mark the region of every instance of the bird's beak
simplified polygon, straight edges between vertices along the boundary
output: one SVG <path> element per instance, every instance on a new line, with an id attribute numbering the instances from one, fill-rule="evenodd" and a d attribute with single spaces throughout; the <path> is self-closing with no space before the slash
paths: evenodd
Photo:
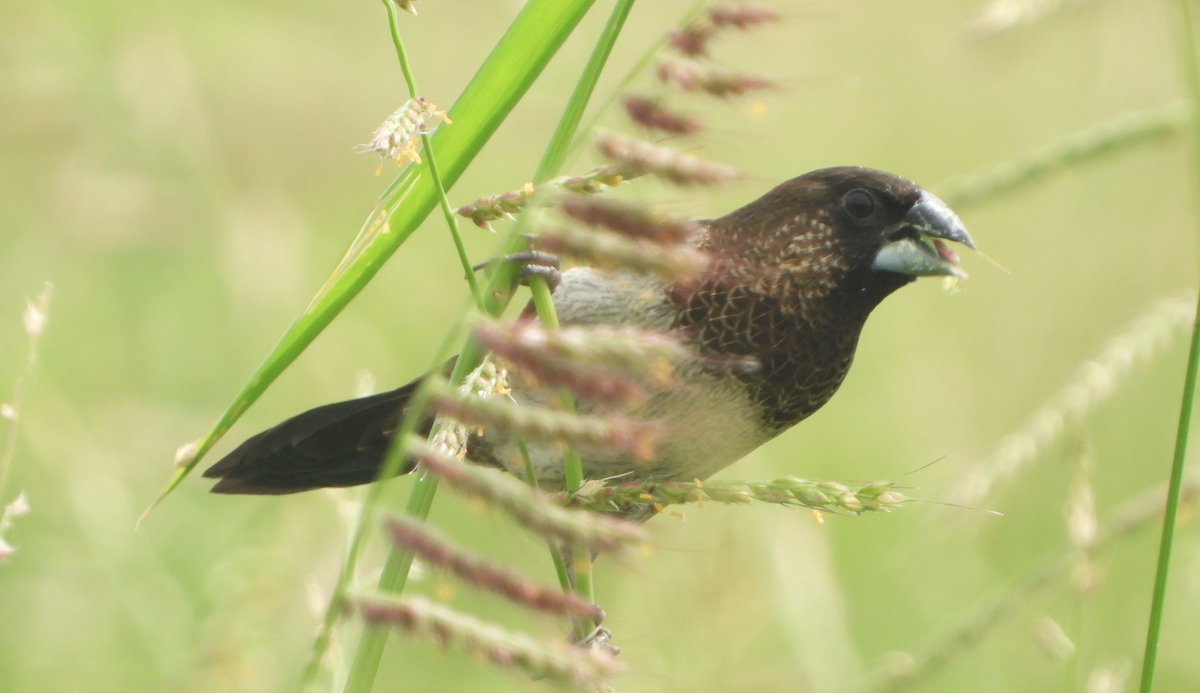
<path id="1" fill-rule="evenodd" d="M 966 278 L 967 274 L 959 265 L 959 257 L 943 244 L 940 239 L 961 243 L 972 249 L 976 246 L 959 218 L 942 200 L 928 192 L 922 192 L 920 199 L 909 211 L 902 222 L 887 232 L 886 237 L 890 241 L 878 251 L 873 262 L 873 268 L 914 276 L 950 276 Z"/>

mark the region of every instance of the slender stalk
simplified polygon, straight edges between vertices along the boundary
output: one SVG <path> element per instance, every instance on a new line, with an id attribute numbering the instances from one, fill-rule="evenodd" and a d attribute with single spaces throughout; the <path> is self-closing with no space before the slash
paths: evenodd
<path id="1" fill-rule="evenodd" d="M 534 276 L 529 279 L 529 285 L 538 318 L 547 329 L 556 330 L 560 327 L 549 287 L 544 277 Z M 566 491 L 570 494 L 578 491 L 583 482 L 582 461 L 578 451 L 572 446 L 568 446 L 564 454 L 564 470 Z M 575 412 L 574 401 L 568 393 L 560 391 L 559 396 L 561 405 L 565 411 Z"/>
<path id="2" fill-rule="evenodd" d="M 438 170 L 431 140 L 428 134 L 423 131 L 420 135 L 422 142 L 422 147 L 443 214 L 448 226 L 467 281 L 477 308 L 483 309 L 480 291 L 473 268 L 465 249 L 456 215 L 450 205 L 443 182 Z M 387 12 L 391 36 L 395 47 L 399 64 L 408 88 L 410 98 L 418 98 L 419 92 L 407 55 L 400 32 L 396 10 L 392 0 L 381 0 Z"/>
<path id="3" fill-rule="evenodd" d="M 610 94 L 597 108 L 579 136 L 574 138 L 566 151 L 567 156 L 573 152 L 586 141 L 586 136 L 595 129 L 600 120 L 635 79 L 644 72 L 659 51 L 668 42 L 668 36 L 665 32 L 660 38 L 648 47 L 646 51 L 637 62 L 622 78 Z M 710 0 L 698 0 L 677 24 L 681 29 L 698 17 L 708 4 Z"/>
<path id="4" fill-rule="evenodd" d="M 543 183 L 558 173 L 571 150 L 571 145 L 584 111 L 591 97 L 598 79 L 633 4 L 633 0 L 617 0 L 607 22 L 588 60 L 547 147 L 546 153 L 537 168 L 533 180 L 534 185 Z M 595 123 L 591 123 L 582 131 L 585 137 Z"/>
<path id="5" fill-rule="evenodd" d="M 538 169 L 547 179 L 555 173 L 565 157 L 564 149 L 569 141 L 569 135 L 574 132 L 599 75 L 599 69 L 585 69 L 563 115 Z M 375 626 L 364 627 L 344 691 L 362 693 L 370 690 L 386 641 L 387 629 Z M 511 263 L 501 263 L 482 295 L 483 313 L 494 316 L 502 312 L 512 295 L 511 288 L 517 268 Z M 388 555 L 378 584 L 380 591 L 399 592 L 403 590 L 413 557 L 410 552 L 392 548 Z M 411 490 L 405 513 L 422 521 L 428 515 L 437 489 L 437 479 L 427 475 L 418 479 Z M 474 340 L 469 339 L 464 343 L 451 376 L 451 382 L 457 384 L 483 360 L 484 352 Z M 407 438 L 397 433 L 379 475 L 381 479 L 398 470 L 404 459 L 402 444 Z M 599 53 L 606 59 L 617 36 L 606 27 L 592 56 Z M 522 227 L 518 224 L 505 245 L 503 253 L 515 252 L 522 243 L 518 233 Z M 414 421 L 410 430 L 415 429 L 416 409 L 414 402 L 404 417 L 406 425 L 409 419 Z M 364 506 L 363 523 L 370 516 L 367 512 L 377 494 L 369 494 Z M 342 574 L 352 573 L 354 564 L 348 560 Z M 344 588 L 339 598 L 335 597 L 335 604 L 344 603 Z M 633 1 L 623 0 L 617 7 Z M 560 132 L 566 132 L 567 136 L 556 136 Z M 589 68 L 595 60 L 589 60 Z"/>
<path id="6" fill-rule="evenodd" d="M 1171 471 L 1150 613 L 1140 686 L 1141 693 L 1152 692 L 1159 645 L 1174 535 L 1183 480 L 1183 474 L 1198 371 L 1200 367 L 1200 295 L 1198 295 L 1198 313 L 1193 329 L 1183 389 L 1174 455 Z M 1195 22 L 1191 0 L 1180 0 L 1181 20 L 1181 58 L 1185 65 L 1188 87 L 1193 104 L 1200 104 L 1200 55 L 1195 36 Z M 1192 135 L 1194 162 L 1193 182 L 1196 186 L 1196 199 L 1200 199 L 1200 126 L 1193 118 Z"/>
<path id="7" fill-rule="evenodd" d="M 560 586 L 565 593 L 572 590 L 570 578 L 560 551 L 553 541 L 548 539 L 547 544 Z M 517 437 L 516 442 L 523 460 L 527 483 L 534 489 L 539 488 L 535 470 L 527 447 L 523 438 Z"/>
<path id="8" fill-rule="evenodd" d="M 385 646 L 388 628 L 376 625 L 367 625 L 363 629 L 343 692 L 365 693 L 371 690 Z M 373 524 L 373 510 L 384 486 L 376 481 L 369 489 L 353 544 L 337 586 L 326 621 L 330 626 L 340 613 L 348 586 L 367 534 L 366 528 Z M 380 471 L 379 479 L 391 478 L 398 472 L 405 459 L 402 442 L 412 434 L 429 398 L 429 389 L 423 386 L 418 389 L 403 418 Z M 402 593 L 414 558 L 412 552 L 393 547 L 388 553 L 377 586 L 380 592 Z M 437 479 L 431 475 L 422 475 L 414 483 L 404 510 L 407 515 L 423 521 L 428 515 L 438 488 Z M 484 294 L 484 311 L 492 316 L 500 314 L 512 293 L 501 289 L 514 281 L 516 269 L 505 262 L 493 276 Z M 483 360 L 484 352 L 471 340 L 467 340 L 457 360 L 449 381 L 458 385 Z M 315 645 L 313 658 L 309 665 L 310 671 L 317 666 L 328 640 L 318 649 Z M 461 321 L 448 337 L 447 345 L 457 338 L 461 331 Z"/>
<path id="9" fill-rule="evenodd" d="M 556 331 L 560 327 L 549 286 L 543 277 L 535 276 L 530 278 L 529 284 L 536 311 L 539 319 L 546 328 Z M 573 446 L 569 446 L 564 454 L 564 467 L 566 491 L 570 494 L 577 492 L 583 483 L 582 461 L 578 452 Z M 569 393 L 560 390 L 559 396 L 561 406 L 567 411 L 573 413 L 575 409 L 574 401 Z"/>
<path id="10" fill-rule="evenodd" d="M 429 134 L 422 133 L 421 137 L 424 147 L 424 151 L 431 175 L 436 182 L 436 187 L 439 198 L 439 203 L 448 226 L 468 284 L 477 309 L 484 310 L 484 305 L 473 267 L 465 248 L 461 235 L 457 217 L 451 207 L 439 174 Z"/>
<path id="11" fill-rule="evenodd" d="M 589 602 L 594 602 L 594 592 L 592 576 L 592 553 L 586 549 L 573 549 L 572 554 L 572 570 L 574 578 L 574 592 Z M 544 278 L 536 276 L 530 278 L 529 284 L 539 319 L 547 329 L 558 329 L 559 325 L 550 290 Z M 563 457 L 565 490 L 569 496 L 579 490 L 583 482 L 582 459 L 577 449 L 573 446 L 567 446 Z M 576 624 L 576 636 L 581 639 L 595 628 L 595 624 L 586 618 L 579 618 Z M 561 406 L 570 413 L 575 410 L 574 402 L 569 393 L 562 391 L 559 395 Z"/>
<path id="12" fill-rule="evenodd" d="M 395 6 L 391 0 L 381 0 L 388 17 L 390 33 L 397 53 L 397 58 L 411 98 L 417 98 L 419 92 L 416 85 L 415 78 L 410 66 L 400 33 L 397 14 Z"/>
<path id="13" fill-rule="evenodd" d="M 633 0 L 617 0 L 608 20 L 576 86 L 544 157 L 535 174 L 533 181 L 535 185 L 543 183 L 557 173 L 571 150 L 579 122 L 594 89 L 595 84 L 633 4 Z M 547 328 L 558 329 L 558 322 L 549 287 L 543 277 L 530 278 L 529 284 L 538 317 Z M 574 591 L 589 602 L 594 602 L 590 551 L 576 549 L 573 554 Z M 563 458 L 566 491 L 572 493 L 578 491 L 583 482 L 582 461 L 577 449 L 568 445 Z M 570 577 L 558 552 L 552 547 L 551 552 L 562 583 L 570 585 Z M 579 619 L 576 624 L 576 635 L 581 638 L 596 626 L 587 619 Z M 569 394 L 563 393 L 559 395 L 565 410 L 574 412 L 574 403 Z M 640 72 L 648 62 L 648 55 L 636 69 Z M 583 131 L 584 137 L 594 126 L 594 119 Z M 608 103 L 616 99 L 614 94 Z"/>
<path id="14" fill-rule="evenodd" d="M 387 629 L 380 626 L 365 626 L 355 653 L 344 689 L 347 693 L 353 691 L 367 692 L 371 690 L 386 642 Z M 390 550 L 387 556 L 378 583 L 379 592 L 403 592 L 414 556 L 410 550 Z M 423 520 L 428 516 L 438 485 L 434 482 L 414 485 L 404 510 L 405 514 Z M 396 440 L 406 440 L 397 434 Z"/>

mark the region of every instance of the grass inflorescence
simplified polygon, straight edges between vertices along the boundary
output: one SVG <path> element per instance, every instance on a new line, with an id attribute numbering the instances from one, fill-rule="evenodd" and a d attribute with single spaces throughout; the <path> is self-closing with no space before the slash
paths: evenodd
<path id="1" fill-rule="evenodd" d="M 559 328 L 549 287 L 542 276 L 528 276 L 539 323 L 476 320 L 449 379 L 427 379 L 400 423 L 382 477 L 414 461 L 419 471 L 404 517 L 384 523 L 394 543 L 378 585 L 381 593 L 403 590 L 413 554 L 482 588 L 534 609 L 577 619 L 576 636 L 603 617 L 591 591 L 594 552 L 619 553 L 649 541 L 640 527 L 607 515 L 637 517 L 678 504 L 765 502 L 849 515 L 892 511 L 913 501 L 892 482 L 850 484 L 786 477 L 765 482 L 596 480 L 583 478 L 582 451 L 600 446 L 645 461 L 654 456 L 654 430 L 635 415 L 657 389 L 673 386 L 671 368 L 692 358 L 681 343 L 657 336 L 602 329 Z M 683 188 L 708 188 L 744 178 L 736 168 L 693 155 L 692 150 L 580 125 L 582 113 L 631 3 L 618 2 L 537 170 L 527 184 L 452 209 L 446 193 L 495 126 L 478 124 L 502 119 L 515 99 L 467 107 L 483 93 L 469 89 L 450 117 L 419 94 L 403 48 L 395 11 L 413 4 L 384 0 L 410 99 L 380 127 L 366 147 L 404 167 L 329 280 L 271 358 L 207 436 L 184 450 L 169 492 L 279 373 L 362 287 L 436 204 L 441 206 L 477 311 L 494 319 L 513 296 L 514 267 L 489 262 L 488 287 L 478 286 L 455 215 L 491 231 L 503 221 L 514 221 L 503 251 L 551 251 L 579 264 L 678 281 L 702 273 L 710 259 L 693 247 L 700 228 L 693 222 L 606 197 L 637 177 L 652 177 Z M 396 627 L 441 645 L 456 643 L 482 659 L 583 690 L 596 690 L 617 669 L 602 648 L 562 648 L 419 599 L 396 601 L 381 595 L 348 599 L 346 591 L 370 529 L 378 524 L 378 487 L 370 489 L 313 660 L 322 658 L 330 625 L 349 606 L 367 621 L 345 690 L 370 690 L 383 648 L 384 628 Z M 775 78 L 729 68 L 712 59 L 716 36 L 779 21 L 778 11 L 744 2 L 700 9 L 661 42 L 677 55 L 647 55 L 659 82 L 657 96 L 616 93 L 630 124 L 653 136 L 694 137 L 707 130 L 704 121 L 675 109 L 670 94 L 681 91 L 726 100 L 778 87 Z M 1194 313 L 1173 302 L 1130 327 L 1001 445 L 969 483 L 968 503 L 1034 460 L 1113 392 L 1135 364 L 1157 357 Z M 464 551 L 423 525 L 440 481 L 465 495 L 503 508 L 517 523 L 550 541 L 554 556 L 572 555 L 572 576 L 560 565 L 561 592 L 538 585 L 490 559 Z M 1191 117 L 1191 107 L 1176 104 L 1109 123 L 952 185 L 947 197 L 964 205 L 989 200 L 1066 168 L 1179 130 Z M 533 2 L 514 24 L 513 41 L 547 37 L 552 47 L 530 57 L 536 65 L 508 84 L 521 93 L 590 3 L 577 3 L 537 28 L 538 11 L 551 12 L 553 3 Z M 471 443 L 481 435 L 512 437 L 526 458 L 529 483 L 471 463 Z M 1073 549 L 1092 553 L 1107 541 L 1097 528 L 1096 501 L 1089 478 L 1074 484 L 1069 512 Z M 529 458 L 525 440 L 562 446 L 564 490 L 544 494 Z M 572 143 L 588 142 L 609 163 L 575 176 L 558 176 Z M 1057 3 L 992 3 L 1024 12 L 1013 25 L 1057 7 Z M 430 441 L 414 437 L 416 416 L 437 415 Z M 525 54 L 510 44 L 491 67 L 520 64 Z M 510 380 L 538 397 L 510 399 Z M 958 644 L 977 638 L 987 627 L 960 634 Z M 757 368 L 754 363 L 707 366 Z"/>

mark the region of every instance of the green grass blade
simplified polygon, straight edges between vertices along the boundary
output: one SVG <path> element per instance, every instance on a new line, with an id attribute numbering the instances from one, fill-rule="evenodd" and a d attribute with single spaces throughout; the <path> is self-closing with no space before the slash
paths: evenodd
<path id="1" fill-rule="evenodd" d="M 439 128 L 433 139 L 445 185 L 450 188 L 530 86 L 595 0 L 529 0 L 448 113 L 454 124 Z M 401 244 L 410 236 L 438 203 L 436 188 L 430 178 L 411 167 L 403 174 L 412 178 L 389 222 L 389 233 L 367 233 L 356 254 L 354 248 L 302 313 L 293 323 L 211 430 L 198 443 L 194 455 L 179 467 L 143 517 L 187 476 L 214 444 L 337 315 L 360 292 Z"/>
<path id="2" fill-rule="evenodd" d="M 570 151 L 569 145 L 573 141 L 584 110 L 591 99 L 595 86 L 632 7 L 634 0 L 618 0 L 580 77 L 548 146 L 546 152 L 535 173 L 533 180 L 535 185 L 543 183 L 558 173 Z M 584 130 L 584 137 L 588 134 L 590 128 Z"/>
<path id="3" fill-rule="evenodd" d="M 617 85 L 597 107 L 587 124 L 581 128 L 579 135 L 573 138 L 564 153 L 564 157 L 569 156 L 587 141 L 589 136 L 616 101 L 645 70 L 668 42 L 670 34 L 665 33 L 648 47 L 640 58 L 620 80 Z M 679 21 L 677 25 L 681 30 L 688 25 L 702 13 L 709 4 L 709 0 L 698 0 Z"/>
<path id="4" fill-rule="evenodd" d="M 1193 327 L 1185 376 L 1173 459 L 1171 468 L 1153 592 L 1139 689 L 1141 693 L 1152 693 L 1165 603 L 1167 585 L 1187 452 L 1190 426 L 1200 361 L 1200 312 Z M 1200 102 L 1200 47 L 1196 42 L 1194 9 L 1191 0 L 1181 0 L 1178 5 L 1180 9 L 1180 52 L 1193 105 Z M 1192 127 L 1192 141 L 1195 169 L 1193 173 L 1196 194 L 1200 198 L 1200 124 L 1193 118 Z"/>

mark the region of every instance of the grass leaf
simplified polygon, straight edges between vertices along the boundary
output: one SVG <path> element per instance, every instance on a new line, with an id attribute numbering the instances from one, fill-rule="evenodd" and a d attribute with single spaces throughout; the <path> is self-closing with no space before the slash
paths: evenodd
<path id="1" fill-rule="evenodd" d="M 514 107 L 595 0 L 529 0 L 448 113 L 454 124 L 439 128 L 433 139 L 446 188 L 451 187 Z M 380 225 L 370 226 L 354 242 L 349 253 L 244 386 L 211 430 L 198 442 L 194 454 L 184 460 L 142 518 L 179 485 L 216 442 L 364 287 L 437 205 L 437 191 L 431 179 L 412 166 L 401 174 L 402 201 L 389 220 L 385 232 Z"/>

